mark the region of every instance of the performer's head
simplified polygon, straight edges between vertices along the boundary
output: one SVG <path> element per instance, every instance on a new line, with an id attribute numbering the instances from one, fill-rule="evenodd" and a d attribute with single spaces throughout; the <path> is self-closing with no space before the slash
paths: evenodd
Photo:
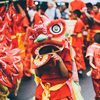
<path id="1" fill-rule="evenodd" d="M 99 13 L 99 5 L 97 4 L 93 6 L 93 10 L 95 13 L 95 14 Z"/>
<path id="2" fill-rule="evenodd" d="M 45 12 L 47 8 L 47 6 L 43 4 L 41 4 L 40 7 L 40 14 L 43 15 L 44 15 Z"/>
<path id="3" fill-rule="evenodd" d="M 54 8 L 52 7 L 56 7 L 56 5 L 54 1 L 50 0 L 49 0 L 47 4 L 49 9 Z"/>
<path id="4" fill-rule="evenodd" d="M 87 12 L 90 13 L 91 11 L 92 9 L 93 11 L 93 7 L 92 3 L 88 3 L 86 4 L 87 8 Z"/>
<path id="5" fill-rule="evenodd" d="M 81 17 L 81 13 L 80 10 L 76 9 L 78 10 L 74 10 L 73 13 L 73 18 L 76 19 Z"/>
<path id="6" fill-rule="evenodd" d="M 96 33 L 94 36 L 94 42 L 99 43 L 100 45 L 100 33 Z"/>

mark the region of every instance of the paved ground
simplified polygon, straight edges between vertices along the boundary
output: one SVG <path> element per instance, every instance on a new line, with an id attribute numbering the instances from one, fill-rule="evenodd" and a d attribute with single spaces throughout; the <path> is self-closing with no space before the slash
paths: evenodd
<path id="1" fill-rule="evenodd" d="M 32 100 L 32 98 L 34 95 L 36 86 L 34 81 L 34 77 L 33 76 L 31 80 L 22 80 L 22 82 L 19 89 L 18 96 L 14 98 L 10 99 L 13 100 Z M 80 83 L 82 90 L 82 95 L 84 99 L 85 100 L 94 100 L 95 93 L 94 92 L 92 84 L 91 78 L 86 76 L 86 72 L 90 69 L 89 68 L 87 64 L 87 70 L 85 71 L 84 72 L 82 77 L 80 77 Z"/>

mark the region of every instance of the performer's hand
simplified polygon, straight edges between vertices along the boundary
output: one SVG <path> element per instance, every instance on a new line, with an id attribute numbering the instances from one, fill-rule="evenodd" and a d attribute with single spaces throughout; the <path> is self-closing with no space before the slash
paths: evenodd
<path id="1" fill-rule="evenodd" d="M 98 68 L 96 67 L 91 67 L 96 70 Z"/>
<path id="2" fill-rule="evenodd" d="M 62 61 L 62 59 L 58 54 L 54 52 L 54 50 L 51 51 L 53 52 L 48 54 L 51 54 L 51 58 L 55 58 L 55 60 L 60 61 Z"/>

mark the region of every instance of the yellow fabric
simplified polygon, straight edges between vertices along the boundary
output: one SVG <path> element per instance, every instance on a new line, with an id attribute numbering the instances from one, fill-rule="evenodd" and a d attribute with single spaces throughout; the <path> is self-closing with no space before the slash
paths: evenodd
<path id="1" fill-rule="evenodd" d="M 40 83 L 42 87 L 44 90 L 42 94 L 42 100 L 50 100 L 50 91 L 55 91 L 59 89 L 66 84 L 66 82 L 59 84 L 58 84 L 54 86 L 50 87 L 51 86 L 50 83 L 46 83 L 44 86 L 41 80 Z"/>
<path id="2" fill-rule="evenodd" d="M 82 33 L 78 33 L 77 36 L 78 37 L 82 37 Z"/>
<path id="3" fill-rule="evenodd" d="M 88 29 L 87 41 L 90 41 L 90 29 Z"/>
<path id="4" fill-rule="evenodd" d="M 22 52 L 21 55 L 25 55 L 25 48 L 23 42 L 21 38 L 21 36 L 25 35 L 25 33 L 17 33 L 16 35 L 12 35 L 11 38 L 11 39 L 18 38 L 18 46 L 21 50 L 22 48 Z"/>
<path id="5" fill-rule="evenodd" d="M 92 30 L 91 28 L 91 32 L 96 32 L 94 33 L 100 32 L 100 30 Z"/>

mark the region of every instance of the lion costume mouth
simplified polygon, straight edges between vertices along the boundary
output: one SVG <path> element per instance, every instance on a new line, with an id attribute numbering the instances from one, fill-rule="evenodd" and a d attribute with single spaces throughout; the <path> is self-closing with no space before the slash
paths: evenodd
<path id="1" fill-rule="evenodd" d="M 63 50 L 63 47 L 62 47 L 55 45 L 45 44 L 43 45 L 42 45 L 36 49 L 36 55 L 38 53 L 40 55 L 48 54 L 54 52 L 58 52 Z M 54 50 L 54 51 L 53 52 L 53 50 Z"/>

